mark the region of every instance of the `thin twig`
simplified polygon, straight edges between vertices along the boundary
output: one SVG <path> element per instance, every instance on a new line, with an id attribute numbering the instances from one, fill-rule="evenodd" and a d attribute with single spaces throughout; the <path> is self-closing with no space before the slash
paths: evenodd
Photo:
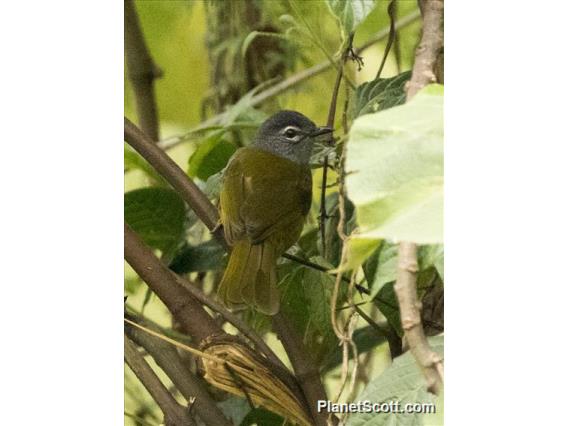
<path id="1" fill-rule="evenodd" d="M 327 70 L 342 59 L 338 59 L 333 62 L 325 61 L 297 73 L 287 78 L 281 82 L 259 93 L 252 98 L 250 103 L 251 107 L 255 107 L 267 100 L 272 98 L 318 75 Z M 362 45 L 353 49 L 355 54 L 359 55 L 373 45 L 389 36 L 390 28 L 386 28 L 378 32 Z M 210 118 L 185 134 L 193 134 L 203 129 L 220 124 L 228 113 L 222 113 Z M 399 30 L 415 22 L 421 16 L 419 11 L 415 10 L 396 22 L 396 29 Z M 169 138 L 159 142 L 158 145 L 165 150 L 173 148 L 188 139 L 184 136 L 181 136 L 173 138 Z"/>
<path id="2" fill-rule="evenodd" d="M 350 54 L 353 50 L 352 42 L 353 44 L 354 33 L 352 32 L 349 36 L 346 45 L 346 47 L 342 55 L 337 74 L 330 104 L 326 125 L 330 128 L 334 129 L 335 116 L 340 85 L 344 72 L 344 66 Z M 326 204 L 327 172 L 329 159 L 327 154 L 324 158 L 320 200 L 320 214 L 319 221 L 320 235 L 322 247 L 322 256 L 327 259 L 326 248 L 325 225 L 327 217 Z M 330 134 L 330 145 L 333 145 L 333 136 Z"/>
<path id="3" fill-rule="evenodd" d="M 317 264 L 288 253 L 286 253 L 281 256 L 283 257 L 313 269 L 333 275 L 337 276 L 337 274 L 331 274 L 329 268 Z M 355 284 L 355 288 L 362 294 L 367 294 L 367 295 L 371 294 L 370 290 L 364 287 L 359 284 Z M 341 280 L 346 283 L 350 282 L 349 278 L 341 276 Z"/>
<path id="4" fill-rule="evenodd" d="M 157 107 L 154 92 L 154 80 L 162 75 L 161 71 L 155 64 L 150 54 L 145 42 L 139 20 L 133 0 L 125 0 L 124 5 L 125 52 L 128 73 L 128 77 L 132 85 L 135 97 L 138 117 L 141 129 L 156 143 L 159 139 L 159 131 Z"/>
<path id="5" fill-rule="evenodd" d="M 398 356 L 402 353 L 402 345 L 401 340 L 397 334 L 391 329 L 386 327 L 382 327 L 368 315 L 357 305 L 354 304 L 353 307 L 359 314 L 377 333 L 381 337 L 385 338 L 389 344 L 389 348 L 391 356 L 391 360 Z"/>
<path id="6" fill-rule="evenodd" d="M 195 425 L 194 421 L 189 415 L 188 411 L 178 403 L 163 384 L 155 373 L 141 355 L 134 344 L 126 335 L 124 338 L 124 354 L 125 360 L 131 369 L 159 406 L 164 415 L 165 425 Z"/>
<path id="7" fill-rule="evenodd" d="M 423 372 L 427 382 L 428 389 L 439 395 L 443 386 L 443 358 L 431 349 L 426 338 L 421 321 L 421 304 L 417 294 L 417 274 L 418 270 L 417 253 L 417 244 L 410 242 L 400 242 L 398 250 L 398 263 L 396 283 L 394 289 L 399 303 L 401 322 L 409 348 Z M 415 52 L 415 59 L 411 79 L 407 86 L 407 101 L 413 98 L 417 92 L 425 86 L 437 80 L 434 70 L 435 64 L 443 48 L 443 18 L 444 4 L 443 0 L 425 0 L 421 3 L 423 16 L 423 27 L 421 41 Z"/>
<path id="8" fill-rule="evenodd" d="M 393 49 L 393 54 L 394 52 L 397 74 L 400 74 L 402 70 L 401 44 L 400 39 L 400 35 L 397 28 L 395 26 L 395 33 Z M 392 18 L 396 21 L 398 17 L 398 2 L 395 1 L 392 14 Z"/>
<path id="9" fill-rule="evenodd" d="M 379 79 L 389 53 L 392 45 L 395 40 L 396 36 L 395 15 L 396 0 L 391 0 L 391 1 L 387 9 L 390 21 L 390 26 L 388 39 L 383 56 L 382 60 L 377 73 L 375 79 Z"/>

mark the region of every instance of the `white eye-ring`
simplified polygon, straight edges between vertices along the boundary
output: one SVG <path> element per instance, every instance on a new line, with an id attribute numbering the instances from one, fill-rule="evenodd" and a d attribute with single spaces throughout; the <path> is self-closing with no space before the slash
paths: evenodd
<path id="1" fill-rule="evenodd" d="M 288 139 L 296 141 L 301 135 L 301 131 L 298 127 L 294 126 L 288 126 L 283 130 L 282 134 Z"/>

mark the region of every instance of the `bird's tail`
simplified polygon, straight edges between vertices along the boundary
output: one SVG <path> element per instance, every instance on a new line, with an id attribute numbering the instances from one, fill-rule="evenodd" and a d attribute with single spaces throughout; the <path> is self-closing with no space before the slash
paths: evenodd
<path id="1" fill-rule="evenodd" d="M 227 267 L 218 289 L 218 296 L 226 306 L 232 307 L 245 304 L 253 307 L 264 314 L 273 315 L 279 311 L 279 295 L 277 287 L 276 262 L 276 257 L 273 245 L 268 241 L 258 244 L 252 244 L 247 240 L 236 241 L 232 249 Z"/>

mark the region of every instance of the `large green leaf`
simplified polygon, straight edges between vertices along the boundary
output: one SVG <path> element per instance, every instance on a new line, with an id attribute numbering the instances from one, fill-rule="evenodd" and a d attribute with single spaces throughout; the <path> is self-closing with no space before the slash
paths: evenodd
<path id="1" fill-rule="evenodd" d="M 365 114 L 373 113 L 393 107 L 404 103 L 406 98 L 404 87 L 406 83 L 410 78 L 412 72 L 408 71 L 391 78 L 381 78 L 366 82 L 357 87 L 354 97 L 353 109 L 351 113 L 354 118 Z"/>
<path id="2" fill-rule="evenodd" d="M 345 34 L 348 34 L 355 30 L 360 23 L 372 12 L 376 4 L 376 0 L 327 0 L 327 5 L 331 11 L 339 21 Z"/>
<path id="3" fill-rule="evenodd" d="M 363 115 L 355 120 L 351 130 L 346 165 L 346 182 L 350 199 L 356 205 L 359 231 L 353 239 L 378 243 L 384 238 L 396 241 L 408 241 L 423 244 L 441 243 L 443 239 L 443 85 L 430 85 L 421 91 L 409 103 L 372 114 Z"/>
<path id="4" fill-rule="evenodd" d="M 176 192 L 168 188 L 149 187 L 128 192 L 124 196 L 124 215 L 126 223 L 152 248 L 160 249 L 164 253 L 170 252 L 182 241 L 185 231 L 186 209 L 184 203 Z"/>
<path id="5" fill-rule="evenodd" d="M 369 383 L 356 401 L 368 401 L 372 403 L 387 403 L 391 401 L 399 401 L 401 409 L 408 403 L 434 403 L 438 412 L 440 401 L 435 396 L 427 391 L 427 386 L 423 375 L 411 353 L 407 352 L 394 360 L 393 364 L 378 377 Z M 350 415 L 347 422 L 347 426 L 370 426 L 397 425 L 420 426 L 425 425 L 425 414 L 391 413 L 365 413 L 361 412 Z M 443 335 L 428 339 L 432 349 L 438 353 L 443 354 Z M 427 426 L 435 426 L 431 422 Z M 437 415 L 437 421 L 442 420 Z"/>

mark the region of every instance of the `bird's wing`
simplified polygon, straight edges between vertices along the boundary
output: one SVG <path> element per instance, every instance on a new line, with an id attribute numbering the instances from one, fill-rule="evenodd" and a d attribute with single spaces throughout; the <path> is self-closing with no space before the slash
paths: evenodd
<path id="1" fill-rule="evenodd" d="M 289 246 L 296 240 L 302 228 L 305 216 L 309 210 L 311 202 L 311 175 L 309 168 L 300 166 L 292 162 L 255 149 L 243 148 L 237 152 L 226 169 L 221 194 L 221 219 L 225 229 L 226 238 L 230 244 L 246 236 L 254 244 L 259 243 L 274 234 L 278 234 L 278 245 Z"/>
<path id="2" fill-rule="evenodd" d="M 243 163 L 240 158 L 242 150 L 238 150 L 227 166 L 223 174 L 222 189 L 220 193 L 220 216 L 223 226 L 226 240 L 231 245 L 236 241 L 243 238 L 245 234 L 245 224 L 240 214 L 241 208 L 245 201 L 244 182 L 245 177 L 243 167 Z"/>
<path id="3" fill-rule="evenodd" d="M 282 242 L 277 244 L 286 246 L 285 248 L 294 243 L 302 229 L 306 215 L 309 210 L 311 202 L 311 174 L 308 168 L 303 167 L 284 159 L 279 159 L 275 161 L 264 161 L 265 169 L 256 167 L 261 172 L 245 178 L 244 185 L 247 196 L 241 210 L 241 214 L 245 221 L 245 231 L 249 239 L 254 243 L 260 242 L 275 234 Z"/>

